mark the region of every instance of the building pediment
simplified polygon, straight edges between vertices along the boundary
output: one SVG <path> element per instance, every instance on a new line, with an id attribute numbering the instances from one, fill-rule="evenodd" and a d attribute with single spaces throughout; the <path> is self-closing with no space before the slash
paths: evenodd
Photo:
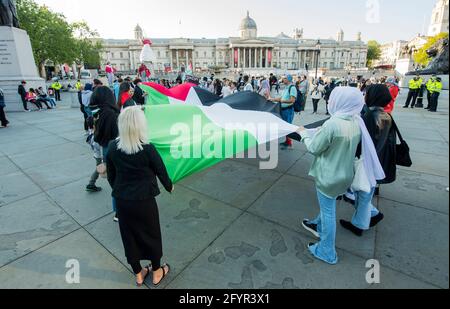
<path id="1" fill-rule="evenodd" d="M 259 39 L 237 39 L 235 40 L 231 40 L 230 45 L 231 48 L 236 47 L 260 47 L 258 46 L 265 47 L 272 47 L 274 46 L 273 42 L 268 41 Z"/>

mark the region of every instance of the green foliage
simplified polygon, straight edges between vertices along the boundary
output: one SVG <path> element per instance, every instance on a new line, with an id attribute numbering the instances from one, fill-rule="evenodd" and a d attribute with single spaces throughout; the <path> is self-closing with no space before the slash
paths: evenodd
<path id="1" fill-rule="evenodd" d="M 101 48 L 101 44 L 93 43 L 90 39 L 98 34 L 89 28 L 85 22 L 75 23 L 71 24 L 67 22 L 65 16 L 51 11 L 48 7 L 39 5 L 32 0 L 17 0 L 17 7 L 19 19 L 22 27 L 27 32 L 30 37 L 36 62 L 40 67 L 47 61 L 51 61 L 55 63 L 66 63 L 70 64 L 76 62 L 77 64 L 86 63 L 92 66 L 98 66 L 100 62 L 99 52 Z"/>
<path id="2" fill-rule="evenodd" d="M 368 42 L 368 47 L 367 62 L 367 66 L 370 68 L 372 68 L 373 64 L 374 61 L 380 59 L 381 53 L 381 49 L 380 45 L 377 41 L 373 40 L 372 40 Z"/>
<path id="3" fill-rule="evenodd" d="M 432 59 L 428 56 L 427 51 L 433 47 L 437 42 L 444 38 L 448 38 L 448 33 L 441 33 L 437 35 L 428 39 L 426 44 L 419 50 L 413 55 L 414 59 L 414 61 L 418 64 L 423 67 L 426 67 Z"/>

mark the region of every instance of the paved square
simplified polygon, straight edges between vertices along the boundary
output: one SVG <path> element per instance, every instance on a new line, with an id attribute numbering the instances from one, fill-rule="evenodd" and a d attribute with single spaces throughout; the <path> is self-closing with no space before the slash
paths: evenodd
<path id="1" fill-rule="evenodd" d="M 356 238 L 338 226 L 337 241 L 340 263 L 333 267 L 314 260 L 306 252 L 306 244 L 314 239 L 300 227 L 301 219 L 314 217 L 319 210 L 313 182 L 308 173 L 312 158 L 301 144 L 296 144 L 293 151 L 280 153 L 280 164 L 273 170 L 259 170 L 259 160 L 250 158 L 228 160 L 204 172 L 186 179 L 177 185 L 175 195 L 162 194 L 159 199 L 165 259 L 172 264 L 173 271 L 163 288 L 192 288 L 197 289 L 220 288 L 285 288 L 449 288 L 449 197 L 446 189 L 449 185 L 449 119 L 448 92 L 444 92 L 439 113 L 431 114 L 422 110 L 401 109 L 405 96 L 404 89 L 394 115 L 412 151 L 414 166 L 409 169 L 400 169 L 396 183 L 382 187 L 381 197 L 373 201 L 386 216 L 386 220 L 362 238 Z M 67 94 L 63 94 L 66 102 L 55 111 L 7 114 L 12 127 L 0 131 L 0 288 L 133 288 L 134 277 L 124 255 L 118 227 L 112 220 L 110 189 L 105 179 L 98 181 L 105 191 L 97 194 L 87 194 L 84 189 L 95 166 L 89 147 L 84 142 L 81 114 L 78 109 L 70 109 Z M 366 284 L 367 259 L 378 259 L 381 264 L 381 285 Z M 80 262 L 81 284 L 70 285 L 66 283 L 66 261 L 76 259 Z M 302 118 L 296 117 L 296 123 L 307 124 L 324 118 L 324 104 L 322 100 L 319 117 L 311 115 L 311 103 Z M 338 206 L 338 219 L 351 217 L 353 208 L 341 202 Z"/>

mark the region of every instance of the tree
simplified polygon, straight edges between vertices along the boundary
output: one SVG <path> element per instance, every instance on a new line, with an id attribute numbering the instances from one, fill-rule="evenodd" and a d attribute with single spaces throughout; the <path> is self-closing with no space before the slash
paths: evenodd
<path id="1" fill-rule="evenodd" d="M 441 33 L 433 37 L 428 38 L 427 43 L 413 55 L 414 61 L 419 65 L 423 67 L 426 67 L 432 59 L 428 56 L 427 51 L 431 49 L 437 42 L 444 38 L 448 38 L 448 33 Z"/>
<path id="2" fill-rule="evenodd" d="M 96 52 L 98 54 L 102 46 L 93 43 L 90 40 L 96 33 L 90 29 L 85 22 L 71 24 L 67 22 L 65 16 L 59 13 L 52 12 L 48 7 L 39 5 L 32 0 L 17 0 L 17 9 L 21 27 L 26 30 L 30 38 L 36 62 L 41 69 L 47 61 L 51 61 L 55 63 L 71 63 L 75 62 L 80 64 L 84 62 L 91 63 L 95 65 L 100 62 L 99 55 L 95 56 Z"/>
<path id="3" fill-rule="evenodd" d="M 381 55 L 381 49 L 380 45 L 377 41 L 373 40 L 370 40 L 368 43 L 367 65 L 367 66 L 372 69 L 374 61 L 380 59 Z"/>

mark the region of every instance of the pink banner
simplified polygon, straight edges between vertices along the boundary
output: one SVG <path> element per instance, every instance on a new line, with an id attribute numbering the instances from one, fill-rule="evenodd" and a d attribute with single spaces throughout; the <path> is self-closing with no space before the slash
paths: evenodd
<path id="1" fill-rule="evenodd" d="M 234 64 L 236 68 L 238 65 L 238 51 L 236 48 L 234 51 Z"/>
<path id="2" fill-rule="evenodd" d="M 270 48 L 268 51 L 268 61 L 269 67 L 271 67 L 272 61 L 272 51 Z"/>

